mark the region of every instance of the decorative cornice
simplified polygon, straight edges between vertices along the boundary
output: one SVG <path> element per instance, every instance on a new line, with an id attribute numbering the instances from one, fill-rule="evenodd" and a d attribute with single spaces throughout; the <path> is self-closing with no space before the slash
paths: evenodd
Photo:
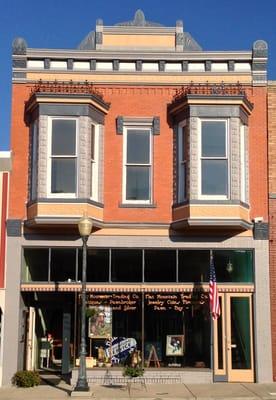
<path id="1" fill-rule="evenodd" d="M 158 27 L 163 26 L 159 23 L 152 22 L 150 21 L 146 21 L 145 16 L 142 10 L 140 9 L 138 9 L 135 13 L 134 18 L 133 20 L 119 23 L 115 24 L 115 26 L 127 26 L 146 27 L 150 26 L 153 27 Z"/>

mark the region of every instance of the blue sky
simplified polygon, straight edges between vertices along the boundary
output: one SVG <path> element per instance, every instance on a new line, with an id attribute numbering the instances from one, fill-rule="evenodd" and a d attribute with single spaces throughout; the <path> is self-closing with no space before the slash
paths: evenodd
<path id="1" fill-rule="evenodd" d="M 139 8 L 143 10 L 147 20 L 158 22 L 167 26 L 175 26 L 176 20 L 182 19 L 184 23 L 184 30 L 190 32 L 204 50 L 250 50 L 255 40 L 260 39 L 267 40 L 269 47 L 269 79 L 276 79 L 276 0 L 176 0 L 170 1 L 156 0 L 47 0 L 2 0 L 0 14 L 0 150 L 9 150 L 11 87 L 11 45 L 14 38 L 20 36 L 25 38 L 29 47 L 48 48 L 75 48 L 88 32 L 95 29 L 95 22 L 97 18 L 102 18 L 105 25 L 112 25 L 118 22 L 132 20 L 135 12 Z"/>

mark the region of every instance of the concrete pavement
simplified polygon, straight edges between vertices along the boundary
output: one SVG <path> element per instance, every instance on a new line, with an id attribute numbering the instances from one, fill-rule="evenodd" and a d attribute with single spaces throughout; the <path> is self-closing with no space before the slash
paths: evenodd
<path id="1" fill-rule="evenodd" d="M 276 399 L 276 383 L 266 384 L 251 384 L 229 383 L 203 384 L 151 384 L 144 387 L 141 384 L 135 383 L 130 386 L 130 393 L 125 385 L 117 386 L 111 386 L 93 385 L 90 397 L 95 400 L 133 400 L 137 399 L 142 400 L 171 400 L 175 399 L 192 400 L 221 400 L 225 399 L 230 400 L 261 400 L 259 399 L 269 400 Z M 13 387 L 0 389 L 0 400 L 46 400 L 65 399 L 69 400 L 72 387 L 61 380 L 47 385 L 47 381 L 38 387 L 25 389 Z"/>

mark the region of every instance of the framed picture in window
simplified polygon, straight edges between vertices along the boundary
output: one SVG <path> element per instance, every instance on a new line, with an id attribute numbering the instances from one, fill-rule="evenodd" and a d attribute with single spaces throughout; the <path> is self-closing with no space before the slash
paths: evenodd
<path id="1" fill-rule="evenodd" d="M 166 338 L 166 356 L 183 356 L 184 354 L 184 335 L 167 335 Z"/>

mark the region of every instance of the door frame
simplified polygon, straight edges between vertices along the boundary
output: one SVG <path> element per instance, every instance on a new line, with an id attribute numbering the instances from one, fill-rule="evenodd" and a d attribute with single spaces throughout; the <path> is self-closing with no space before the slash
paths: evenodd
<path id="1" fill-rule="evenodd" d="M 35 343 L 35 330 L 36 316 L 36 312 L 34 307 L 29 307 L 28 311 L 26 327 L 27 332 L 26 333 L 26 370 L 34 370 L 35 368 L 35 356 L 36 352 Z"/>
<path id="2" fill-rule="evenodd" d="M 254 351 L 253 328 L 253 293 L 247 292 L 227 292 L 225 293 L 219 293 L 219 296 L 221 308 L 221 315 L 218 320 L 213 320 L 213 344 L 214 342 L 213 367 L 214 381 L 219 382 L 254 382 L 255 373 L 254 368 Z M 232 366 L 231 319 L 231 298 L 239 298 L 249 298 L 250 338 L 250 345 L 251 369 L 233 369 Z M 219 348 L 219 343 L 220 345 L 220 351 Z"/>

